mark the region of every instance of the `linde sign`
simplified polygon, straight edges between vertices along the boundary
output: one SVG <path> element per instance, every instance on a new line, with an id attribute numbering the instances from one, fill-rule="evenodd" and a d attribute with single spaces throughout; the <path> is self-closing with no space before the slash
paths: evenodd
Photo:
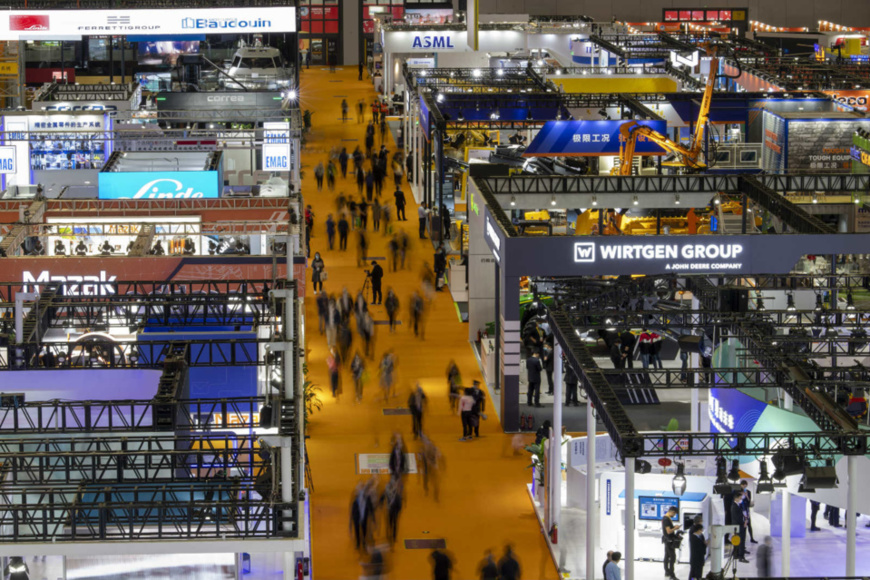
<path id="1" fill-rule="evenodd" d="M 453 43 L 453 39 L 450 35 L 440 34 L 424 34 L 415 34 L 412 41 L 412 49 L 430 49 L 434 50 L 441 49 L 455 49 L 456 47 Z"/>
<path id="2" fill-rule="evenodd" d="M 39 291 L 40 285 L 51 284 L 57 284 L 62 285 L 63 294 L 67 296 L 104 296 L 116 294 L 115 280 L 116 276 L 107 277 L 106 272 L 101 270 L 99 276 L 52 276 L 48 270 L 43 270 L 36 277 L 29 271 L 23 271 L 23 292 L 29 292 L 29 284 L 35 284 L 35 290 Z"/>
<path id="3" fill-rule="evenodd" d="M 215 198 L 219 196 L 219 179 L 217 171 L 170 171 L 166 172 L 100 172 L 98 179 L 99 199 L 188 199 Z"/>
<path id="4" fill-rule="evenodd" d="M 743 244 L 735 243 L 649 243 L 625 244 L 602 242 L 575 242 L 573 259 L 575 263 L 593 263 L 597 260 L 604 262 L 649 261 L 672 261 L 665 265 L 664 269 L 673 271 L 724 270 L 740 270 L 742 265 Z"/>

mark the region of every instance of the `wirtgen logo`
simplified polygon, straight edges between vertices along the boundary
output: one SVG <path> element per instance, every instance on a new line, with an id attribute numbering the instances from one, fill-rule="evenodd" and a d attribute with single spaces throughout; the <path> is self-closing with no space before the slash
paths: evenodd
<path id="1" fill-rule="evenodd" d="M 583 242 L 581 243 L 575 243 L 574 248 L 574 261 L 578 263 L 590 263 L 595 262 L 595 242 Z"/>

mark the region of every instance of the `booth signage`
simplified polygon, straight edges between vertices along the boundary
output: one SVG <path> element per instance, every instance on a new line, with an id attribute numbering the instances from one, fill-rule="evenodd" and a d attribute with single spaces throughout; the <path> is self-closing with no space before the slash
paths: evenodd
<path id="1" fill-rule="evenodd" d="M 454 49 L 457 47 L 453 44 L 453 40 L 450 35 L 438 34 L 415 34 L 412 43 L 412 49 L 424 49 L 439 50 Z"/>
<path id="2" fill-rule="evenodd" d="M 0 174 L 13 174 L 17 172 L 16 159 L 16 147 L 11 145 L 7 146 L 0 146 Z"/>
<path id="3" fill-rule="evenodd" d="M 245 32 L 268 33 L 287 33 L 296 31 L 295 7 L 245 7 L 244 8 L 154 9 L 11 11 L 0 19 L 0 41 L 14 41 L 25 39 L 57 39 L 61 37 L 96 35 L 177 35 L 195 33 L 228 33 Z"/>
<path id="4" fill-rule="evenodd" d="M 115 280 L 116 276 L 106 276 L 106 272 L 101 270 L 99 276 L 93 275 L 76 275 L 53 275 L 45 269 L 35 276 L 29 271 L 24 270 L 22 279 L 24 292 L 29 292 L 29 285 L 33 284 L 37 293 L 42 285 L 51 283 L 56 284 L 63 284 L 63 294 L 67 296 L 104 296 L 116 294 Z"/>
<path id="5" fill-rule="evenodd" d="M 524 156 L 540 157 L 545 156 L 592 156 L 619 155 L 622 139 L 619 128 L 627 121 L 617 120 L 587 121 L 547 121 L 525 151 Z M 640 155 L 661 155 L 665 153 L 662 148 L 641 135 L 637 140 L 635 152 Z M 636 122 L 664 134 L 667 130 L 666 121 L 644 121 Z"/>
<path id="6" fill-rule="evenodd" d="M 99 199 L 194 199 L 219 197 L 218 171 L 175 171 L 173 172 L 100 172 L 98 179 Z"/>
<path id="7" fill-rule="evenodd" d="M 182 93 L 162 92 L 157 94 L 156 101 L 158 111 L 206 110 L 215 111 L 225 111 L 226 115 L 220 118 L 234 118 L 236 109 L 245 108 L 255 108 L 269 110 L 281 109 L 282 98 L 280 91 L 251 91 L 247 92 L 227 93 Z"/>
<path id="8" fill-rule="evenodd" d="M 687 243 L 677 244 L 655 243 L 642 243 L 627 245 L 608 244 L 607 242 L 576 242 L 574 246 L 574 263 L 593 263 L 598 259 L 604 261 L 663 260 L 672 262 L 665 264 L 665 270 L 674 271 L 707 270 L 721 271 L 726 270 L 739 270 L 742 265 L 740 261 L 743 250 L 743 244 L 713 243 Z M 711 259 L 718 262 L 711 263 Z"/>
<path id="9" fill-rule="evenodd" d="M 487 215 L 485 220 L 486 236 L 491 242 L 493 254 L 498 262 L 500 262 L 500 257 L 501 241 L 491 221 L 491 218 Z"/>
<path id="10" fill-rule="evenodd" d="M 735 389 L 727 389 L 711 388 L 708 394 L 708 411 L 712 430 L 721 433 L 751 433 L 767 407 L 766 403 Z"/>
<path id="11" fill-rule="evenodd" d="M 290 151 L 289 144 L 274 143 L 270 144 L 263 144 L 262 151 L 262 169 L 265 171 L 271 171 L 286 172 L 290 171 Z"/>

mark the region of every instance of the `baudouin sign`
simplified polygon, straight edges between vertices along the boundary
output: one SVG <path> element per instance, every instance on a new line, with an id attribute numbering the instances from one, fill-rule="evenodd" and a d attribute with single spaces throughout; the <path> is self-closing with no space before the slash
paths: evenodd
<path id="1" fill-rule="evenodd" d="M 743 245 L 735 243 L 678 243 L 612 244 L 593 242 L 576 242 L 574 246 L 574 263 L 592 263 L 600 261 L 666 260 L 670 262 L 665 265 L 665 269 L 673 271 L 694 270 L 739 270 L 742 266 L 741 258 L 744 251 Z"/>

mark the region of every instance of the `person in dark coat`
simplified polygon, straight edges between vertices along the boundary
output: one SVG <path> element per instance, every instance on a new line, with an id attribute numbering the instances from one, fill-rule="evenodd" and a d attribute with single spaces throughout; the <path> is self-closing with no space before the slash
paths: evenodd
<path id="1" fill-rule="evenodd" d="M 745 556 L 746 525 L 742 502 L 743 498 L 743 492 L 735 492 L 734 499 L 730 508 L 732 525 L 738 526 L 740 543 L 734 549 L 734 556 L 739 561 L 745 563 L 749 563 Z"/>
<path id="2" fill-rule="evenodd" d="M 333 218 L 332 214 L 329 214 L 326 221 L 326 230 L 328 242 L 328 249 L 333 251 L 336 229 L 336 223 Z"/>
<path id="3" fill-rule="evenodd" d="M 499 574 L 497 565 L 491 550 L 486 550 L 484 560 L 479 564 L 478 569 L 480 580 L 498 580 Z"/>
<path id="4" fill-rule="evenodd" d="M 397 189 L 394 193 L 395 202 L 397 213 L 397 221 L 407 221 L 405 215 L 406 198 L 404 193 L 401 189 Z"/>
<path id="5" fill-rule="evenodd" d="M 346 148 L 342 148 L 342 150 L 339 155 L 339 162 L 342 178 L 347 178 L 347 173 L 348 167 L 349 155 Z"/>
<path id="6" fill-rule="evenodd" d="M 740 483 L 743 493 L 743 505 L 747 529 L 750 539 L 750 543 L 758 544 L 758 542 L 754 540 L 754 534 L 752 529 L 751 516 L 751 509 L 753 505 L 751 492 L 748 488 L 748 482 L 743 479 Z"/>
<path id="7" fill-rule="evenodd" d="M 811 526 L 810 531 L 820 531 L 816 523 L 818 513 L 820 509 L 820 502 L 814 500 L 810 500 L 811 508 Z M 870 525 L 867 526 L 870 527 Z"/>
<path id="8" fill-rule="evenodd" d="M 548 392 L 547 394 L 552 396 L 554 393 L 554 379 L 553 375 L 554 367 L 554 350 L 552 346 L 545 343 L 543 350 L 543 364 L 548 380 Z"/>
<path id="9" fill-rule="evenodd" d="M 351 526 L 354 533 L 356 548 L 359 550 L 365 547 L 367 542 L 370 521 L 374 519 L 374 506 L 370 495 L 367 488 L 363 483 L 358 484 L 353 497 L 351 507 Z"/>
<path id="10" fill-rule="evenodd" d="M 690 553 L 690 571 L 689 576 L 690 580 L 703 580 L 703 569 L 706 557 L 708 542 L 704 536 L 703 531 L 703 525 L 699 524 L 695 524 L 691 529 L 691 535 L 689 539 Z"/>
<path id="11" fill-rule="evenodd" d="M 566 405 L 579 406 L 578 395 L 578 378 L 570 365 L 566 365 L 567 369 L 565 372 L 566 398 Z"/>
<path id="12" fill-rule="evenodd" d="M 402 508 L 403 500 L 402 485 L 401 480 L 397 478 L 393 478 L 388 483 L 381 498 L 381 502 L 387 512 L 387 538 L 391 545 L 395 544 L 397 539 L 397 529 L 399 516 Z"/>
<path id="13" fill-rule="evenodd" d="M 540 400 L 540 394 L 541 372 L 543 368 L 539 353 L 534 351 L 526 362 L 528 383 L 527 400 L 527 406 L 532 406 L 541 407 Z"/>
<path id="14" fill-rule="evenodd" d="M 423 415 L 427 399 L 422 387 L 418 384 L 409 397 L 408 406 L 412 416 L 412 430 L 415 441 L 422 435 L 422 425 Z"/>
<path id="15" fill-rule="evenodd" d="M 370 273 L 372 288 L 372 304 L 382 304 L 382 279 L 384 275 L 384 272 L 382 268 L 374 259 L 371 263 L 372 267 Z"/>
<path id="16" fill-rule="evenodd" d="M 349 230 L 349 224 L 345 216 L 343 214 L 338 221 L 339 249 L 344 252 L 347 248 L 347 241 Z"/>
<path id="17" fill-rule="evenodd" d="M 498 561 L 499 576 L 500 580 L 519 580 L 521 572 L 520 566 L 518 562 L 514 557 L 511 545 L 506 545 L 503 557 Z"/>
<path id="18" fill-rule="evenodd" d="M 773 576 L 772 555 L 772 539 L 770 536 L 766 536 L 762 544 L 759 548 L 756 557 L 756 563 L 759 578 L 771 577 Z"/>
<path id="19" fill-rule="evenodd" d="M 435 277 L 435 291 L 441 291 L 441 282 L 443 279 L 446 269 L 447 264 L 446 255 L 443 245 L 440 244 L 434 255 L 433 261 Z"/>
<path id="20" fill-rule="evenodd" d="M 395 330 L 396 319 L 400 304 L 397 296 L 393 290 L 390 287 L 387 292 L 387 295 L 384 301 L 385 308 L 387 312 L 389 323 L 390 332 L 394 332 Z"/>
<path id="21" fill-rule="evenodd" d="M 613 364 L 615 369 L 623 369 L 625 362 L 621 345 L 621 340 L 617 337 L 613 342 L 610 349 L 610 358 Z"/>
<path id="22" fill-rule="evenodd" d="M 470 390 L 470 394 L 474 402 L 472 409 L 472 420 L 471 425 L 475 437 L 480 437 L 479 430 L 480 422 L 485 410 L 485 394 L 480 388 L 480 383 L 478 380 L 474 380 Z"/>
<path id="23" fill-rule="evenodd" d="M 625 330 L 620 334 L 621 346 L 624 355 L 625 367 L 631 369 L 633 368 L 634 349 L 638 338 L 630 330 Z"/>
<path id="24" fill-rule="evenodd" d="M 674 523 L 673 518 L 677 517 L 678 511 L 676 507 L 670 505 L 662 519 L 662 542 L 664 545 L 664 559 L 665 577 L 672 580 L 676 580 L 674 569 L 676 561 L 676 543 L 677 538 L 676 533 L 682 525 L 678 523 Z"/>
<path id="25" fill-rule="evenodd" d="M 397 433 L 393 437 L 393 442 L 389 459 L 389 467 L 391 478 L 398 478 L 403 476 L 407 473 L 406 454 L 406 449 L 401 435 Z"/>
<path id="26" fill-rule="evenodd" d="M 448 554 L 438 549 L 434 549 L 430 555 L 433 565 L 433 580 L 450 580 L 453 566 L 453 560 Z"/>

